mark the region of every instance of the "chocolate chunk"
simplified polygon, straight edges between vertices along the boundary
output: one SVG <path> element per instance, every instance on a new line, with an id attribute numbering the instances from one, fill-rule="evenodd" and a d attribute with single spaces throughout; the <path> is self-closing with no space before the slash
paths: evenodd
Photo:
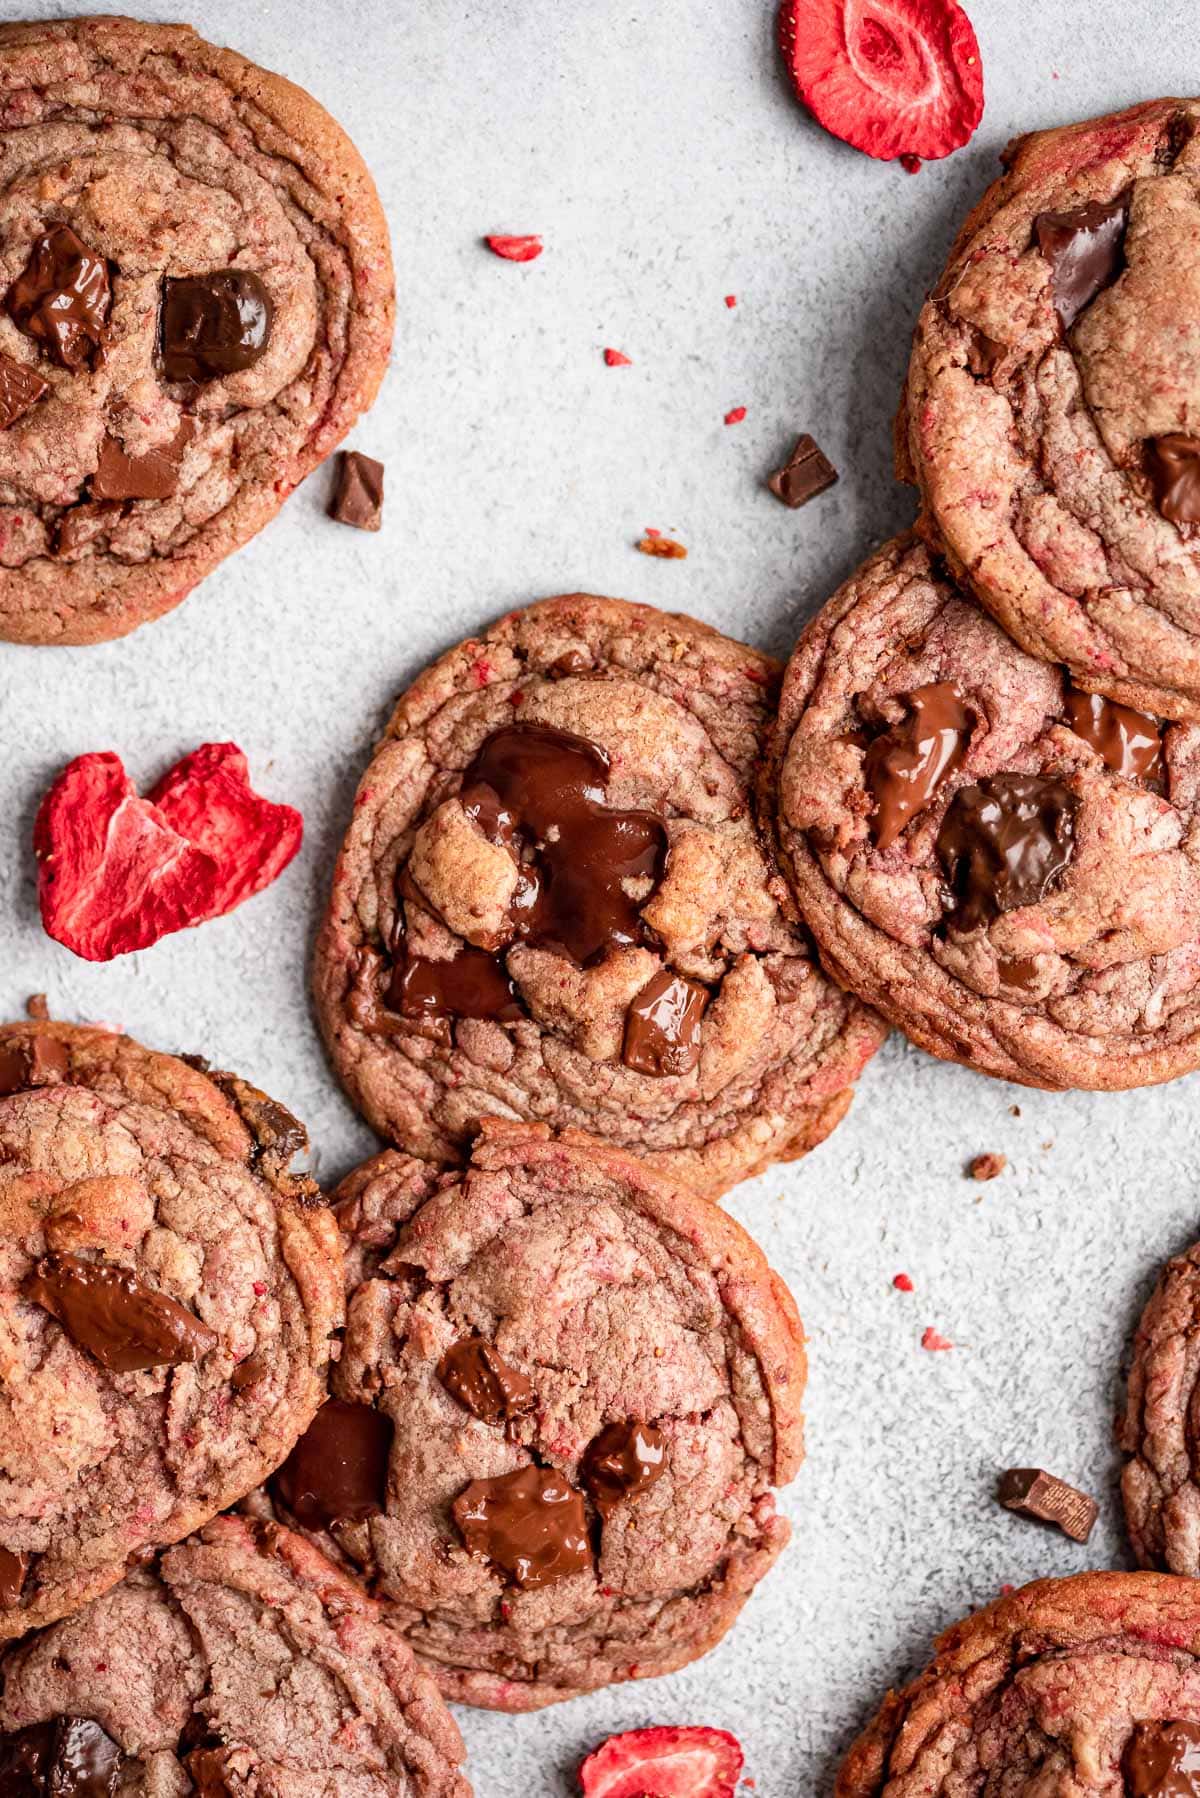
<path id="1" fill-rule="evenodd" d="M 108 264 L 86 247 L 71 228 L 61 224 L 35 241 L 26 267 L 10 287 L 6 300 L 7 310 L 20 330 L 41 344 L 60 365 L 74 371 L 93 365 L 97 351 L 102 347 L 111 300 Z"/>
<path id="2" fill-rule="evenodd" d="M 1124 195 L 1107 204 L 1092 201 L 1073 211 L 1040 213 L 1033 222 L 1039 250 L 1050 265 L 1053 302 L 1065 332 L 1085 308 L 1119 273 L 1129 209 L 1128 197 Z"/>
<path id="3" fill-rule="evenodd" d="M 233 1369 L 230 1376 L 230 1383 L 236 1391 L 242 1391 L 256 1384 L 263 1379 L 270 1370 L 269 1362 L 262 1354 L 251 1354 Z"/>
<path id="4" fill-rule="evenodd" d="M 627 1009 L 622 1060 L 629 1069 L 653 1077 L 679 1076 L 690 1072 L 700 1059 L 700 1022 L 711 995 L 703 985 L 663 968 L 637 994 Z"/>
<path id="5" fill-rule="evenodd" d="M 1039 903 L 1070 862 L 1074 849 L 1075 796 L 1064 782 L 1052 778 L 1017 774 L 997 774 L 959 791 L 953 799 L 937 836 L 936 850 L 956 899 L 954 927 L 965 932 L 982 926 L 1012 908 Z"/>
<path id="6" fill-rule="evenodd" d="M 1183 433 L 1169 433 L 1147 443 L 1146 464 L 1158 509 L 1166 519 L 1177 524 L 1200 524 L 1200 438 Z"/>
<path id="7" fill-rule="evenodd" d="M 0 1548 L 0 1609 L 11 1609 L 20 1602 L 31 1557 L 26 1553 L 20 1553 Z"/>
<path id="8" fill-rule="evenodd" d="M 1054 1524 L 1074 1541 L 1087 1542 L 1097 1518 L 1099 1508 L 1090 1497 L 1047 1472 L 1035 1468 L 1007 1470 L 1000 1480 L 997 1496 L 1002 1505 L 1028 1518 Z"/>
<path id="9" fill-rule="evenodd" d="M 876 804 L 871 826 L 875 846 L 886 850 L 900 835 L 911 818 L 927 806 L 947 776 L 963 762 L 973 721 L 956 682 L 930 683 L 898 696 L 908 709 L 908 717 L 871 743 L 865 757 L 865 777 Z"/>
<path id="10" fill-rule="evenodd" d="M 381 527 L 384 486 L 384 464 L 358 452 L 350 451 L 340 455 L 337 485 L 329 509 L 329 516 L 338 522 L 368 531 L 378 531 Z"/>
<path id="11" fill-rule="evenodd" d="M 226 1780 L 225 1773 L 229 1764 L 230 1749 L 209 1747 L 196 1750 L 187 1757 L 186 1764 L 193 1783 L 193 1798 L 231 1798 L 232 1789 Z"/>
<path id="12" fill-rule="evenodd" d="M 506 1475 L 471 1482 L 453 1503 L 451 1509 L 468 1550 L 487 1557 L 523 1590 L 543 1587 L 592 1567 L 583 1496 L 556 1470 L 530 1466 Z"/>
<path id="13" fill-rule="evenodd" d="M 803 434 L 799 438 L 788 461 L 768 478 L 767 486 L 785 505 L 794 509 L 802 506 L 838 481 L 838 472 L 825 456 L 811 435 Z"/>
<path id="14" fill-rule="evenodd" d="M 30 1060 L 21 1047 L 0 1047 L 0 1098 L 26 1089 L 29 1085 Z"/>
<path id="15" fill-rule="evenodd" d="M 604 805 L 611 767 L 605 750 L 586 739 L 546 726 L 532 724 L 504 727 L 488 738 L 464 775 L 460 804 L 491 840 L 513 849 L 521 857 L 522 879 L 509 916 L 513 935 L 530 943 L 556 949 L 584 967 L 600 960 L 611 947 L 652 944 L 655 940 L 639 915 L 665 870 L 668 838 L 664 821 L 652 812 L 611 810 Z"/>
<path id="16" fill-rule="evenodd" d="M 177 1302 L 145 1284 L 131 1270 L 73 1254 L 43 1256 L 22 1286 L 23 1296 L 43 1306 L 61 1323 L 71 1338 L 110 1371 L 122 1373 L 198 1361 L 219 1344 L 220 1336 Z"/>
<path id="17" fill-rule="evenodd" d="M 999 963 L 999 976 L 1004 983 L 1021 991 L 1031 991 L 1037 986 L 1040 972 L 1036 958 L 1013 958 Z"/>
<path id="18" fill-rule="evenodd" d="M 161 318 L 161 358 L 164 374 L 172 381 L 200 382 L 241 372 L 258 363 L 268 346 L 273 319 L 273 303 L 262 280 L 250 270 L 226 269 L 209 274 L 165 279 Z"/>
<path id="19" fill-rule="evenodd" d="M 31 367 L 0 351 L 0 429 L 7 429 L 32 408 L 48 390 L 48 385 Z"/>
<path id="20" fill-rule="evenodd" d="M 630 1421 L 609 1423 L 594 1439 L 586 1451 L 582 1468 L 584 1483 L 604 1519 L 625 1499 L 635 1500 L 656 1483 L 666 1469 L 665 1438 L 655 1426 Z"/>
<path id="21" fill-rule="evenodd" d="M 94 1720 L 72 1716 L 61 1716 L 0 1737 L 0 1798 L 100 1798 L 112 1798 L 118 1787 L 125 1758 L 117 1744 Z"/>
<path id="22" fill-rule="evenodd" d="M 115 437 L 107 436 L 102 443 L 97 468 L 90 481 L 90 493 L 95 500 L 160 500 L 170 497 L 176 490 L 182 457 L 196 430 L 195 421 L 184 418 L 171 441 L 140 456 L 129 456 Z"/>
<path id="23" fill-rule="evenodd" d="M 65 1079 L 69 1072 L 70 1058 L 66 1045 L 56 1038 L 38 1033 L 6 1044 L 0 1043 L 0 1097 L 19 1091 Z"/>
<path id="24" fill-rule="evenodd" d="M 1093 694 L 1086 694 L 1072 688 L 1067 691 L 1065 702 L 1067 721 L 1072 731 L 1097 751 L 1108 766 L 1123 777 L 1150 781 L 1157 779 L 1161 770 L 1161 730 L 1159 721 L 1151 715 Z"/>
<path id="25" fill-rule="evenodd" d="M 115 523 L 123 511 L 123 502 L 102 501 L 80 503 L 64 511 L 57 521 L 53 546 L 53 555 L 60 559 L 73 556 L 103 535 L 111 524 Z"/>
<path id="26" fill-rule="evenodd" d="M 52 1719 L 0 1736 L 0 1798 L 39 1798 L 48 1791 L 48 1777 L 54 1758 L 56 1722 Z"/>
<path id="27" fill-rule="evenodd" d="M 1179 1721 L 1147 1721 L 1136 1723 L 1122 1757 L 1125 1791 L 1129 1798 L 1200 1798 L 1200 1723 Z"/>
<path id="28" fill-rule="evenodd" d="M 512 1420 L 533 1409 L 535 1402 L 531 1381 L 508 1364 L 490 1342 L 480 1336 L 459 1340 L 447 1350 L 438 1365 L 438 1378 L 449 1393 L 476 1418 L 493 1425 Z"/>
<path id="29" fill-rule="evenodd" d="M 271 1481 L 271 1489 L 288 1511 L 305 1527 L 320 1529 L 335 1523 L 358 1522 L 384 1511 L 393 1428 L 390 1418 L 370 1406 L 331 1398 L 324 1404 Z"/>
<path id="30" fill-rule="evenodd" d="M 388 1008 L 411 1019 L 460 1017 L 507 1022 L 515 1021 L 525 1015 L 513 983 L 500 957 L 479 949 L 463 948 L 453 960 L 434 960 L 406 954 L 396 965 L 387 997 Z"/>

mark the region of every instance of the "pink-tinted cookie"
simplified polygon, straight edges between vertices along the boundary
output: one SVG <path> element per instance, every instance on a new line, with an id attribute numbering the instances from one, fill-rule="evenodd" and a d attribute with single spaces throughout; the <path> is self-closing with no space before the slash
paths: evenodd
<path id="1" fill-rule="evenodd" d="M 1123 1471 L 1122 1490 L 1129 1531 L 1140 1565 L 1200 1577 L 1200 1252 L 1197 1245 L 1167 1263 L 1138 1324 L 1128 1379 L 1126 1405 L 1118 1430 L 1120 1445 L 1131 1458 Z"/>
<path id="2" fill-rule="evenodd" d="M 286 1171 L 306 1135 L 288 1112 L 233 1076 L 215 1075 L 114 1034 L 48 1022 L 0 1027 L 0 1557 L 0 1640 L 69 1613 L 113 1584 L 146 1549 L 176 1541 L 248 1492 L 285 1457 L 324 1397 L 331 1339 L 342 1319 L 342 1260 L 337 1229 L 312 1180 Z"/>
<path id="3" fill-rule="evenodd" d="M 773 661 L 688 619 L 615 600 L 572 594 L 512 613 L 429 668 L 402 698 L 359 789 L 315 963 L 318 1011 L 334 1063 L 352 1098 L 383 1136 L 432 1161 L 461 1159 L 482 1116 L 495 1114 L 590 1130 L 713 1197 L 769 1164 L 808 1152 L 848 1109 L 854 1080 L 883 1037 L 880 1021 L 820 975 L 806 938 L 781 912 L 753 817 L 751 793 L 779 687 Z"/>
<path id="4" fill-rule="evenodd" d="M 830 972 L 931 1052 L 997 1076 L 1037 1086 L 1123 1088 L 1165 1080 L 1200 1067 L 1200 727 L 1161 721 L 1074 689 L 1063 669 L 1026 655 L 910 538 L 899 538 L 870 558 L 805 630 L 787 670 L 764 792 L 764 817 L 774 820 L 781 866 Z"/>
<path id="5" fill-rule="evenodd" d="M 467 1170 L 441 1174 L 389 1150 L 351 1176 L 336 1196 L 347 1243 L 348 1309 L 345 1342 L 331 1381 L 333 1397 L 268 1488 L 276 1514 L 303 1527 L 364 1577 L 448 1697 L 494 1709 L 525 1711 L 615 1682 L 661 1674 L 693 1661 L 718 1641 L 788 1540 L 788 1524 L 776 1514 L 772 1489 L 792 1479 L 802 1457 L 803 1336 L 792 1298 L 746 1233 L 727 1215 L 621 1152 L 577 1133 L 488 1121 Z"/>
<path id="6" fill-rule="evenodd" d="M 387 229 L 370 176 L 346 135 L 308 94 L 183 26 L 96 17 L 0 27 L 0 167 L 0 637 L 30 643 L 89 643 L 119 636 L 177 605 L 197 582 L 269 520 L 296 485 L 333 449 L 373 398 L 387 362 L 392 330 L 393 282 Z"/>
<path id="7" fill-rule="evenodd" d="M 1017 140 L 1006 153 L 1005 170 L 961 228 L 945 271 L 920 315 L 898 433 L 899 465 L 921 488 L 927 533 L 1012 636 L 1034 655 L 1066 664 L 1080 685 L 1135 707 L 1178 718 L 1200 718 L 1200 247 L 1194 225 L 1195 187 L 1200 168 L 1200 101 L 1168 99 Z"/>

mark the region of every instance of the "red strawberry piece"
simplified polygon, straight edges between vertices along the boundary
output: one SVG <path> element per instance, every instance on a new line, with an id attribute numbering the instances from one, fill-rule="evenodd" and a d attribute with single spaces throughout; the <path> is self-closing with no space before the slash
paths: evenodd
<path id="1" fill-rule="evenodd" d="M 643 1728 L 612 1736 L 586 1759 L 580 1768 L 579 1779 L 585 1798 L 732 1798 L 745 1761 L 740 1745 L 729 1732 L 701 1726 Z"/>
<path id="2" fill-rule="evenodd" d="M 940 1352 L 949 1351 L 954 1348 L 953 1342 L 943 1336 L 932 1326 L 928 1326 L 923 1333 L 921 1340 L 921 1347 L 929 1352 Z"/>
<path id="3" fill-rule="evenodd" d="M 632 366 L 631 359 L 621 351 L 607 347 L 604 351 L 604 361 L 608 367 L 619 367 Z"/>
<path id="4" fill-rule="evenodd" d="M 730 410 L 724 417 L 724 423 L 728 426 L 742 422 L 745 418 L 747 414 L 747 408 L 744 406 L 739 406 Z"/>
<path id="5" fill-rule="evenodd" d="M 34 827 L 42 919 L 46 933 L 85 959 L 101 962 L 148 946 L 165 935 L 224 913 L 274 880 L 299 848 L 303 821 L 293 808 L 266 803 L 249 787 L 245 759 L 233 744 L 203 746 L 171 770 L 149 799 L 140 797 L 117 755 L 107 752 L 79 756 L 62 771 L 43 798 Z"/>
<path id="6" fill-rule="evenodd" d="M 892 1283 L 894 1288 L 902 1292 L 911 1293 L 914 1289 L 913 1281 L 907 1273 L 901 1272 L 894 1275 Z"/>
<path id="7" fill-rule="evenodd" d="M 779 21 L 781 47 L 799 96 L 826 130 L 875 158 L 940 158 L 966 143 L 981 120 L 984 99 L 981 57 L 973 28 L 956 0 L 784 0 Z"/>
<path id="8" fill-rule="evenodd" d="M 486 246 L 498 257 L 512 262 L 530 262 L 542 254 L 544 246 L 540 236 L 492 234 L 485 237 Z"/>
<path id="9" fill-rule="evenodd" d="M 733 294 L 727 294 L 724 298 L 725 306 L 729 309 L 734 309 L 737 305 L 737 297 Z"/>

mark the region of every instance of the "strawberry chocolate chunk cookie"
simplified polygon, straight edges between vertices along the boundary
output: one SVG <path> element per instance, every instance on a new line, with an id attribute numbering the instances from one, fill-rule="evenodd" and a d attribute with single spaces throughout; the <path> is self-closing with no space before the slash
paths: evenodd
<path id="1" fill-rule="evenodd" d="M 691 620 L 623 602 L 575 594 L 529 606 L 443 657 L 403 696 L 359 790 L 316 957 L 317 1008 L 335 1064 L 353 1099 L 381 1134 L 428 1159 L 460 1159 L 482 1115 L 496 1114 L 592 1130 L 713 1197 L 774 1161 L 802 1155 L 825 1137 L 848 1108 L 853 1081 L 882 1038 L 880 1021 L 820 975 L 803 935 L 781 914 L 752 816 L 751 789 L 779 685 L 777 664 Z"/>
<path id="2" fill-rule="evenodd" d="M 916 1680 L 889 1696 L 840 1769 L 834 1798 L 957 1798 L 986 1793 L 1018 1798 L 1185 1798 L 1195 1793 L 1200 1761 L 1200 1584 L 1164 1574 L 1097 1572 L 1035 1582 L 969 1617 L 939 1638 L 934 1660 Z"/>
<path id="3" fill-rule="evenodd" d="M 855 574 L 804 631 L 785 678 L 764 801 L 774 814 L 781 864 L 829 970 L 931 1052 L 1008 1079 L 1045 1087 L 1123 1088 L 1163 1081 L 1200 1065 L 1200 731 L 1079 691 L 1062 668 L 1035 660 L 1009 640 L 912 538 L 898 538 Z"/>
<path id="4" fill-rule="evenodd" d="M 469 1170 L 441 1174 L 389 1150 L 351 1176 L 337 1194 L 347 1245 L 348 1317 L 331 1399 L 268 1488 L 276 1512 L 361 1572 L 448 1697 L 497 1710 L 525 1711 L 615 1682 L 661 1674 L 696 1660 L 722 1637 L 789 1537 L 771 1489 L 792 1479 L 801 1459 L 805 1361 L 801 1326 L 789 1294 L 745 1232 L 724 1213 L 626 1155 L 581 1134 L 493 1120 L 484 1124 Z"/>
<path id="5" fill-rule="evenodd" d="M 1168 99 L 1020 140 L 1006 154 L 1006 172 L 971 213 L 918 323 L 901 426 L 901 465 L 920 485 L 928 530 L 980 600 L 1030 653 L 1067 664 L 1079 685 L 1131 706 L 1176 718 L 1200 719 L 1200 240 L 1193 224 L 1200 178 L 1200 101 Z"/>
<path id="6" fill-rule="evenodd" d="M 214 1798 L 470 1798 L 459 1733 L 430 1679 L 366 1594 L 305 1540 L 275 1526 L 225 1516 L 76 1613 L 10 1650 L 0 1665 L 0 1789 L 16 1797 L 169 1798 L 185 1793 Z"/>
<path id="7" fill-rule="evenodd" d="M 308 94 L 183 27 L 100 17 L 0 27 L 0 163 L 0 638 L 33 643 L 89 643 L 119 636 L 175 606 L 201 578 L 270 519 L 297 483 L 330 452 L 374 397 L 387 360 L 392 329 L 393 282 L 386 226 L 370 176 L 340 128 Z"/>
<path id="8" fill-rule="evenodd" d="M 324 1397 L 330 1339 L 342 1317 L 341 1253 L 336 1226 L 312 1181 L 286 1170 L 305 1133 L 285 1109 L 230 1075 L 212 1075 L 114 1034 L 53 1023 L 0 1027 L 0 1638 L 9 1638 L 68 1613 L 114 1584 L 147 1548 L 174 1542 L 247 1493 L 284 1458 Z"/>
<path id="9" fill-rule="evenodd" d="M 1120 1445 L 1130 1457 L 1123 1472 L 1122 1489 L 1128 1529 L 1140 1564 L 1177 1573 L 1200 1577 L 1200 1247 L 1200 1243 L 1167 1263 L 1141 1317 L 1134 1340 L 1125 1411 L 1118 1430 Z"/>

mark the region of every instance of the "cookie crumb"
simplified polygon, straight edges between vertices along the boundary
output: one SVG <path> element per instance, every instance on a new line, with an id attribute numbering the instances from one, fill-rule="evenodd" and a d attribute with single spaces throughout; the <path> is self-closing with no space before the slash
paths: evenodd
<path id="1" fill-rule="evenodd" d="M 1018 1119 L 1021 1115 L 1021 1107 L 1015 1104 L 1010 1107 L 1010 1115 Z"/>
<path id="2" fill-rule="evenodd" d="M 1003 1154 L 992 1152 L 978 1155 L 971 1160 L 968 1167 L 969 1177 L 981 1182 L 992 1180 L 1002 1173 L 1007 1165 L 1007 1158 Z"/>
<path id="3" fill-rule="evenodd" d="M 686 559 L 688 552 L 685 546 L 673 539 L 658 534 L 653 536 L 648 534 L 636 542 L 635 546 L 641 553 L 651 556 L 669 559 Z"/>
<path id="4" fill-rule="evenodd" d="M 892 1284 L 894 1288 L 902 1292 L 911 1293 L 914 1289 L 913 1281 L 907 1273 L 901 1272 L 893 1276 Z"/>
<path id="5" fill-rule="evenodd" d="M 39 992 L 30 996 L 26 1002 L 26 1013 L 29 1018 L 40 1021 L 47 1021 L 50 1015 L 46 993 Z"/>
<path id="6" fill-rule="evenodd" d="M 940 1352 L 952 1350 L 954 1346 L 953 1342 L 943 1336 L 931 1326 L 927 1326 L 921 1338 L 921 1347 L 928 1352 Z"/>

